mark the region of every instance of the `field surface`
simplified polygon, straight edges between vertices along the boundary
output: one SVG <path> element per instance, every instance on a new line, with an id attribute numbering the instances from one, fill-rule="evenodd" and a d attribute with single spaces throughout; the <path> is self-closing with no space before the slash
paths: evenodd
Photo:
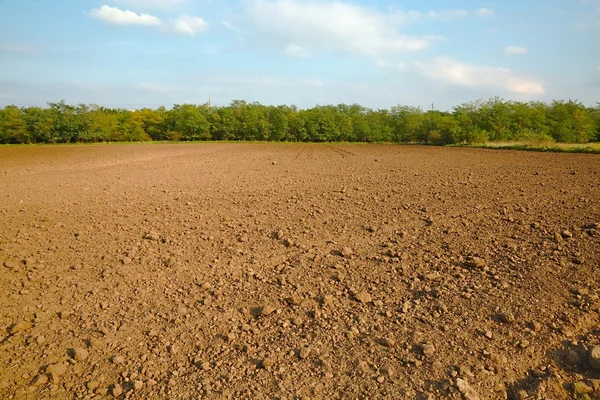
<path id="1" fill-rule="evenodd" d="M 595 398 L 600 395 L 600 339 L 600 155 L 540 153 L 460 148 L 377 145 L 233 144 L 197 144 L 0 147 L 0 399 L 164 399 L 227 398 L 264 399 L 532 399 Z"/>

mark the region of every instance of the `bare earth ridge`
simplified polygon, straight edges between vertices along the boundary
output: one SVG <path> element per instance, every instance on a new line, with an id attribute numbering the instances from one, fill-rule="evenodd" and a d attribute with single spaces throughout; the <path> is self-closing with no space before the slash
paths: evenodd
<path id="1" fill-rule="evenodd" d="M 600 155 L 553 154 L 457 148 L 378 145 L 243 144 L 90 145 L 86 146 L 0 147 L 0 399 L 77 399 L 116 398 L 377 399 L 531 399 L 598 398 L 600 392 L 600 287 Z"/>

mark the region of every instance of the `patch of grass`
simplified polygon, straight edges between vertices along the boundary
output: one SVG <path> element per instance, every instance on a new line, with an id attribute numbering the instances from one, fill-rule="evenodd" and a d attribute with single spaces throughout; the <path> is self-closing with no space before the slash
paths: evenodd
<path id="1" fill-rule="evenodd" d="M 489 142 L 481 144 L 467 145 L 467 147 L 499 149 L 505 149 L 531 151 L 548 152 L 559 152 L 582 153 L 587 153 L 600 154 L 600 143 L 586 143 L 582 144 L 566 143 L 558 143 L 551 141 L 516 141 L 514 142 Z"/>

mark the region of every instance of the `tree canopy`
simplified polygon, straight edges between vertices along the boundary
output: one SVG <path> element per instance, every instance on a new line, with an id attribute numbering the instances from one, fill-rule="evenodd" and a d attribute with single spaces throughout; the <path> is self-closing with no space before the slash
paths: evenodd
<path id="1" fill-rule="evenodd" d="M 0 144 L 135 141 L 195 141 L 214 140 L 331 142 L 336 141 L 363 142 L 414 142 L 432 144 L 479 143 L 491 141 L 546 140 L 570 143 L 583 143 L 600 140 L 600 102 L 594 107 L 587 107 L 577 101 L 529 102 L 516 102 L 494 98 L 486 101 L 476 101 L 455 106 L 452 111 L 424 110 L 418 107 L 396 106 L 389 109 L 371 109 L 355 104 L 321 105 L 308 109 L 299 109 L 294 106 L 269 106 L 237 100 L 226 106 L 216 107 L 205 104 L 184 104 L 166 108 L 131 110 L 107 108 L 102 106 L 81 104 L 74 106 L 64 102 L 48 103 L 47 107 L 20 107 L 9 105 L 0 110 Z"/>

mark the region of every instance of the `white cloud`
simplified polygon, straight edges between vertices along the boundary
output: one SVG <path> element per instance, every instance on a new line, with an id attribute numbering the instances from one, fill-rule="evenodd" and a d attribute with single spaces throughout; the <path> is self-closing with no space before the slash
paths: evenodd
<path id="1" fill-rule="evenodd" d="M 200 17 L 181 15 L 180 17 L 164 22 L 156 16 L 149 14 L 139 14 L 129 10 L 124 10 L 114 7 L 103 5 L 101 8 L 92 10 L 89 15 L 106 23 L 116 25 L 134 25 L 160 27 L 161 32 L 188 35 L 192 36 L 205 31 L 209 28 L 209 24 Z"/>
<path id="2" fill-rule="evenodd" d="M 507 91 L 516 94 L 533 94 L 537 95 L 544 94 L 544 87 L 538 80 L 520 76 L 516 74 L 511 70 L 507 68 L 475 65 L 464 63 L 448 58 L 438 58 L 429 63 L 415 63 L 417 70 L 422 74 L 431 79 L 454 85 L 475 88 L 481 87 Z"/>
<path id="3" fill-rule="evenodd" d="M 238 33 L 242 33 L 242 30 L 232 22 L 227 20 L 222 20 L 221 22 L 223 26 L 224 26 L 230 30 L 231 30 Z"/>
<path id="4" fill-rule="evenodd" d="M 383 13 L 367 9 L 356 4 L 310 0 L 306 1 L 294 0 L 248 0 L 245 11 L 251 24 L 263 35 L 283 46 L 293 43 L 309 51 L 338 51 L 365 55 L 374 57 L 395 52 L 424 50 L 429 46 L 432 38 L 407 36 L 399 32 L 398 27 L 402 22 L 411 19 L 422 18 L 422 14 L 396 13 Z"/>
<path id="5" fill-rule="evenodd" d="M 446 11 L 429 11 L 427 14 L 423 14 L 421 18 L 425 18 L 435 20 L 448 21 L 457 19 L 467 17 L 469 13 L 465 10 L 450 10 Z M 412 14 L 416 17 L 418 15 Z"/>
<path id="6" fill-rule="evenodd" d="M 104 5 L 98 9 L 94 9 L 89 13 L 92 17 L 100 20 L 106 23 L 118 25 L 130 25 L 153 26 L 157 26 L 161 25 L 161 21 L 158 17 L 148 14 L 140 14 L 127 10 L 122 10 L 118 8 Z"/>
<path id="7" fill-rule="evenodd" d="M 160 84 L 150 83 L 142 83 L 133 87 L 138 90 L 154 93 L 172 94 L 178 91 L 180 88 L 173 86 Z"/>
<path id="8" fill-rule="evenodd" d="M 169 21 L 164 27 L 167 32 L 172 32 L 187 35 L 193 36 L 197 34 L 205 31 L 209 29 L 209 24 L 201 18 L 197 17 L 187 16 L 184 15 Z"/>
<path id="9" fill-rule="evenodd" d="M 285 52 L 286 54 L 293 57 L 306 58 L 310 57 L 310 52 L 309 52 L 305 49 L 302 47 L 292 43 L 287 46 L 286 45 Z"/>
<path id="10" fill-rule="evenodd" d="M 509 55 L 527 55 L 529 52 L 527 48 L 520 46 L 507 46 L 504 50 L 504 54 Z"/>
<path id="11" fill-rule="evenodd" d="M 484 8 L 480 8 L 474 11 L 474 15 L 478 17 L 490 17 L 495 15 L 495 11 L 494 9 Z"/>
<path id="12" fill-rule="evenodd" d="M 113 0 L 116 2 L 133 8 L 142 9 L 150 9 L 148 8 L 157 9 L 159 8 L 164 9 L 173 8 L 181 5 L 187 3 L 187 0 Z"/>

